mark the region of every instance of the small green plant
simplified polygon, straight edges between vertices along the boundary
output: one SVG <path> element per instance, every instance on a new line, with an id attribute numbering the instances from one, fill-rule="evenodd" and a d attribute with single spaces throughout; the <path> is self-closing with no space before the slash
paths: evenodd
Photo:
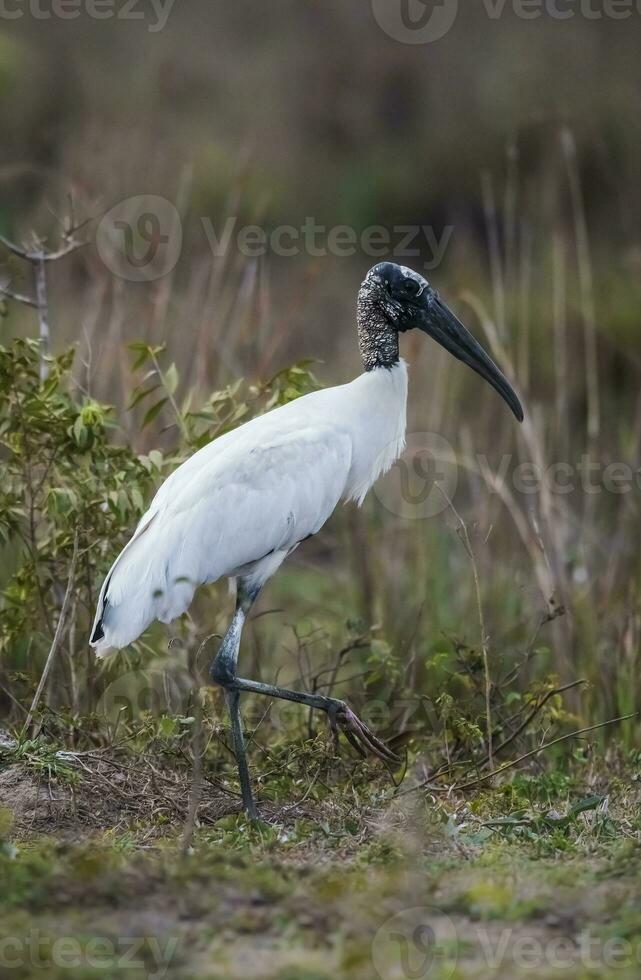
<path id="1" fill-rule="evenodd" d="M 281 370 L 267 381 L 248 384 L 241 378 L 221 390 L 214 391 L 198 407 L 194 405 L 195 395 L 193 390 L 186 392 L 181 400 L 178 396 L 180 380 L 175 362 L 166 367 L 162 364 L 167 348 L 139 342 L 128 345 L 134 357 L 133 371 L 146 371 L 134 389 L 129 410 L 139 407 L 144 411 L 140 423 L 141 429 L 148 427 L 158 418 L 169 420 L 166 427 L 179 429 L 180 438 L 174 452 L 179 459 L 187 449 L 195 450 L 254 416 L 289 402 L 320 387 L 310 368 L 311 361 L 303 361 Z"/>
<path id="2" fill-rule="evenodd" d="M 180 405 L 176 401 L 180 380 L 175 365 L 163 366 L 163 348 L 134 344 L 135 370 L 146 372 L 134 392 L 131 408 L 144 407 L 141 428 L 166 421 L 163 410 L 171 410 L 173 442 L 162 452 L 138 453 L 119 433 L 113 408 L 80 392 L 72 379 L 73 351 L 48 359 L 46 380 L 41 379 L 41 347 L 36 341 L 16 340 L 0 350 L 0 449 L 3 459 L 3 480 L 0 489 L 0 540 L 4 571 L 0 595 L 0 699 L 13 692 L 4 707 L 9 717 L 31 697 L 60 623 L 65 654 L 56 658 L 42 704 L 59 712 L 47 719 L 50 729 L 60 728 L 61 711 L 70 708 L 72 716 L 93 712 L 104 686 L 104 672 L 99 674 L 86 643 L 101 583 L 110 565 L 134 529 L 161 478 L 197 448 L 255 414 L 288 401 L 318 386 L 306 363 L 291 366 L 264 383 L 248 384 L 240 380 L 221 391 L 214 392 L 197 408 L 193 392 L 186 393 Z M 148 645 L 143 637 L 134 652 Z"/>

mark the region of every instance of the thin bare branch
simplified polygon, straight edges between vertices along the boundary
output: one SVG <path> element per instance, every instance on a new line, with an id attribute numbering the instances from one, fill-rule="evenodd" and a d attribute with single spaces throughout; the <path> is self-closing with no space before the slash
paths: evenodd
<path id="1" fill-rule="evenodd" d="M 203 728 L 202 724 L 203 708 L 200 690 L 195 688 L 194 720 L 192 736 L 192 750 L 193 756 L 192 775 L 187 813 L 183 829 L 182 846 L 183 855 L 187 854 L 192 846 L 198 810 L 200 806 L 202 795 Z"/>
<path id="2" fill-rule="evenodd" d="M 37 308 L 37 301 L 28 296 L 15 292 L 9 288 L 4 286 L 0 286 L 0 293 L 10 299 L 33 308 Z"/>
<path id="3" fill-rule="evenodd" d="M 566 691 L 589 683 L 584 679 L 580 679 L 557 688 L 550 690 L 540 699 L 532 710 L 517 728 L 501 744 L 496 747 L 496 753 L 500 752 L 513 742 L 531 723 L 537 715 L 551 698 Z"/>
<path id="4" fill-rule="evenodd" d="M 69 605 L 73 589 L 78 552 L 78 531 L 74 538 L 74 547 L 69 572 L 66 590 L 54 636 L 45 664 L 41 678 L 33 698 L 23 729 L 23 735 L 29 730 L 55 659 L 56 654 L 62 637 Z"/>
<path id="5" fill-rule="evenodd" d="M 32 262 L 33 260 L 29 252 L 25 249 L 21 248 L 0 234 L 0 243 L 9 251 L 14 255 L 27 261 Z"/>
<path id="6" fill-rule="evenodd" d="M 4 236 L 0 234 L 0 243 L 9 251 L 17 257 L 34 264 L 57 261 L 84 246 L 86 242 L 71 239 L 55 251 L 47 251 L 42 242 L 37 242 L 37 247 L 30 249 L 16 245 Z"/>
<path id="7" fill-rule="evenodd" d="M 40 259 L 35 266 L 35 279 L 39 327 L 40 347 L 40 380 L 45 382 L 48 372 L 48 368 L 46 359 L 50 353 L 50 332 L 46 274 L 44 259 Z"/>
<path id="8" fill-rule="evenodd" d="M 35 308 L 38 314 L 40 347 L 40 381 L 45 381 L 48 375 L 48 356 L 50 352 L 50 333 L 46 270 L 46 264 L 64 258 L 87 243 L 78 241 L 74 237 L 75 228 L 71 227 L 62 235 L 63 243 L 58 249 L 51 251 L 46 248 L 44 239 L 40 239 L 35 236 L 32 248 L 19 246 L 0 234 L 0 242 L 10 253 L 32 265 L 34 270 L 36 300 L 12 292 L 0 287 L 0 292 L 24 304 Z"/>
<path id="9" fill-rule="evenodd" d="M 639 712 L 632 713 L 621 716 L 565 734 L 542 744 L 534 749 L 501 766 L 493 772 L 489 772 L 475 779 L 465 783 L 455 784 L 447 788 L 443 787 L 436 787 L 430 784 L 435 776 L 403 792 L 402 796 L 424 788 L 429 788 L 431 792 L 443 792 L 449 795 L 455 792 L 464 791 L 475 787 L 501 773 L 510 770 L 522 762 L 539 754 L 556 745 L 573 738 L 577 738 L 583 735 L 639 716 Z"/>

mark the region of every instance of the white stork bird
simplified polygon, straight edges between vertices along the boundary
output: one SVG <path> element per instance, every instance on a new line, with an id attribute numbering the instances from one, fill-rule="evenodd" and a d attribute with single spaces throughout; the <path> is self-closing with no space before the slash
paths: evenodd
<path id="1" fill-rule="evenodd" d="M 358 337 L 364 372 L 351 383 L 314 392 L 253 420 L 211 442 L 184 463 L 162 484 L 133 536 L 114 563 L 102 587 L 90 641 L 102 657 L 108 648 L 121 648 L 134 641 L 155 619 L 168 623 L 187 611 L 197 587 L 225 576 L 238 580 L 236 612 L 209 671 L 213 682 L 225 688 L 244 806 L 250 816 L 257 816 L 249 778 L 239 704 L 241 691 L 294 701 L 327 712 L 333 734 L 342 731 L 357 750 L 371 752 L 386 760 L 397 761 L 391 750 L 364 725 L 342 700 L 300 693 L 238 677 L 237 666 L 242 629 L 250 609 L 263 586 L 298 545 L 323 527 L 340 500 L 361 502 L 376 479 L 390 467 L 403 451 L 406 427 L 407 365 L 399 356 L 399 334 L 418 327 L 487 380 L 505 400 L 520 422 L 524 414 L 515 392 L 495 364 L 422 276 L 407 268 L 385 262 L 372 267 L 360 289 L 357 308 Z"/>

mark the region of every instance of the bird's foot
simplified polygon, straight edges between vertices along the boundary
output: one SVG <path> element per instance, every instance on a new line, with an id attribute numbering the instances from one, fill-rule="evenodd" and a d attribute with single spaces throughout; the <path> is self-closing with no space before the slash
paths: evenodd
<path id="1" fill-rule="evenodd" d="M 360 755 L 365 756 L 369 753 L 388 763 L 396 765 L 402 760 L 363 723 L 344 701 L 332 699 L 327 711 L 330 728 L 335 745 L 337 745 L 339 733 L 342 732 L 352 746 Z"/>

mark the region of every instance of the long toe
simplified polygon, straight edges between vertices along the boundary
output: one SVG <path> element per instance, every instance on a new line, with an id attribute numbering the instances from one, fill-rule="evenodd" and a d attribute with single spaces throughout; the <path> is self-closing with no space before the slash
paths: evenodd
<path id="1" fill-rule="evenodd" d="M 330 725 L 333 732 L 340 730 L 358 753 L 364 756 L 369 753 L 392 765 L 399 764 L 401 760 L 389 747 L 372 732 L 344 702 L 339 702 L 329 711 Z"/>

